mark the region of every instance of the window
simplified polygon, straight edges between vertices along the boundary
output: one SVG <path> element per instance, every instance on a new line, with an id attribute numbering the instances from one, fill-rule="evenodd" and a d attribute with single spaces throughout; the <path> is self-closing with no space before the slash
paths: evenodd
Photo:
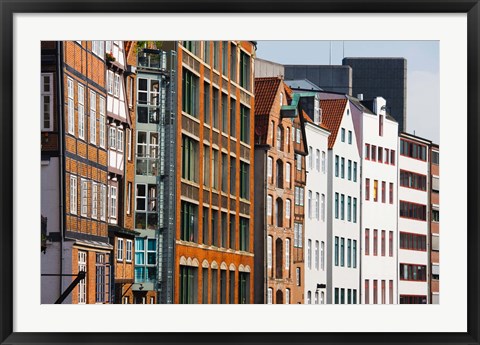
<path id="1" fill-rule="evenodd" d="M 106 289 L 106 285 L 108 281 L 106 278 L 106 273 L 105 254 L 96 253 L 96 258 L 96 303 L 102 303 L 106 302 L 106 298 L 108 293 L 108 289 Z"/>
<path id="2" fill-rule="evenodd" d="M 389 256 L 392 257 L 393 257 L 393 231 L 389 231 Z"/>
<path id="3" fill-rule="evenodd" d="M 393 190 L 393 183 L 389 183 L 389 203 L 392 204 L 393 204 L 393 197 L 394 199 Z"/>
<path id="4" fill-rule="evenodd" d="M 325 242 L 323 241 L 321 242 L 320 253 L 320 254 L 321 261 L 320 266 L 323 271 L 325 268 Z"/>
<path id="5" fill-rule="evenodd" d="M 228 127 L 229 129 L 228 122 L 228 109 L 229 111 L 228 104 L 228 95 L 222 92 L 221 100 L 222 120 L 222 130 L 224 133 L 228 133 Z"/>
<path id="6" fill-rule="evenodd" d="M 340 302 L 341 304 L 345 304 L 345 289 L 343 288 L 340 289 L 341 295 Z"/>
<path id="7" fill-rule="evenodd" d="M 439 153 L 438 151 L 434 151 L 432 150 L 431 154 L 431 158 L 432 164 L 439 165 Z"/>
<path id="8" fill-rule="evenodd" d="M 347 304 L 351 304 L 352 293 L 352 289 L 347 289 Z"/>
<path id="9" fill-rule="evenodd" d="M 335 288 L 335 304 L 339 304 L 339 288 Z"/>
<path id="10" fill-rule="evenodd" d="M 192 304 L 196 303 L 197 295 L 197 268 L 195 267 L 180 265 L 180 283 L 179 292 L 180 304 Z"/>
<path id="11" fill-rule="evenodd" d="M 339 217 L 339 193 L 335 193 L 335 218 L 338 219 Z"/>
<path id="12" fill-rule="evenodd" d="M 128 102 L 129 108 L 132 108 L 133 104 L 133 79 L 134 78 L 130 77 L 128 79 L 128 92 L 129 90 L 128 98 Z"/>
<path id="13" fill-rule="evenodd" d="M 373 304 L 378 304 L 378 282 L 377 280 L 373 280 Z"/>
<path id="14" fill-rule="evenodd" d="M 426 236 L 424 235 L 404 232 L 400 232 L 400 243 L 399 247 L 402 249 L 414 250 L 419 251 L 426 251 L 427 247 L 426 242 Z"/>
<path id="15" fill-rule="evenodd" d="M 365 304 L 369 304 L 370 303 L 369 299 L 370 295 L 369 288 L 369 280 L 367 280 L 369 279 L 365 280 Z"/>
<path id="16" fill-rule="evenodd" d="M 290 152 L 290 144 L 289 146 L 290 138 L 290 128 L 288 127 L 286 128 L 285 143 L 285 150 L 286 152 Z"/>
<path id="17" fill-rule="evenodd" d="M 276 146 L 277 150 L 282 150 L 283 138 L 283 132 L 281 127 L 279 126 L 278 125 L 277 129 Z"/>
<path id="18" fill-rule="evenodd" d="M 370 144 L 365 144 L 365 158 L 366 160 L 370 160 Z"/>
<path id="19" fill-rule="evenodd" d="M 384 181 L 382 181 L 382 203 L 385 203 L 386 201 L 386 182 Z"/>
<path id="20" fill-rule="evenodd" d="M 68 104 L 67 108 L 68 118 L 68 131 L 70 134 L 74 134 L 75 130 L 74 115 L 74 83 L 72 79 L 68 78 L 67 80 L 68 98 Z"/>
<path id="21" fill-rule="evenodd" d="M 240 217 L 240 228 L 239 239 L 240 241 L 239 246 L 239 250 L 244 251 L 248 251 L 249 249 L 249 220 L 248 218 Z"/>
<path id="22" fill-rule="evenodd" d="M 348 196 L 347 199 L 347 221 L 351 221 L 351 212 L 352 200 L 351 196 Z"/>
<path id="23" fill-rule="evenodd" d="M 408 218 L 418 220 L 425 221 L 426 219 L 426 206 L 424 205 L 409 202 L 405 201 L 400 201 L 400 217 L 404 218 Z"/>
<path id="24" fill-rule="evenodd" d="M 116 132 L 116 127 L 112 126 L 110 126 L 109 129 L 109 148 L 115 150 L 117 145 L 116 142 L 117 137 Z"/>
<path id="25" fill-rule="evenodd" d="M 384 117 L 383 115 L 379 115 L 379 136 L 383 136 L 383 123 Z"/>
<path id="26" fill-rule="evenodd" d="M 404 156 L 425 161 L 427 160 L 427 148 L 426 146 L 402 139 L 400 141 L 400 154 Z M 392 162 L 393 166 L 394 164 L 394 159 Z"/>
<path id="27" fill-rule="evenodd" d="M 372 145 L 371 148 L 372 148 L 371 157 L 372 161 L 376 161 L 376 155 L 377 149 L 375 145 Z"/>
<path id="28" fill-rule="evenodd" d="M 345 218 L 345 195 L 343 194 L 341 194 L 340 211 L 340 216 L 341 220 L 344 220 Z"/>
<path id="29" fill-rule="evenodd" d="M 348 239 L 347 242 L 347 267 L 351 267 L 351 249 L 352 251 L 351 243 L 351 239 Z"/>
<path id="30" fill-rule="evenodd" d="M 218 210 L 213 210 L 212 208 L 211 215 L 211 234 L 212 232 L 211 244 L 217 247 L 219 247 L 219 235 L 218 231 L 219 231 L 218 227 L 219 225 L 218 214 Z"/>
<path id="31" fill-rule="evenodd" d="M 237 57 L 237 47 L 235 44 L 231 43 L 230 46 L 230 79 L 235 82 L 236 82 L 237 76 L 237 68 L 238 64 Z"/>
<path id="32" fill-rule="evenodd" d="M 87 300 L 86 298 L 87 296 L 87 277 L 85 274 L 85 278 L 79 282 L 78 287 L 78 304 L 85 304 Z M 87 264 L 87 253 L 83 251 L 78 251 L 78 272 L 86 272 Z"/>
<path id="33" fill-rule="evenodd" d="M 395 150 L 392 150 L 390 151 L 391 155 L 390 164 L 393 165 L 395 165 Z"/>
<path id="34" fill-rule="evenodd" d="M 84 87 L 80 84 L 78 84 L 78 134 L 79 138 L 84 139 L 85 139 L 85 117 L 84 102 L 85 104 Z"/>
<path id="35" fill-rule="evenodd" d="M 133 244 L 132 240 L 128 240 L 127 238 L 126 243 L 126 262 L 131 262 L 132 260 L 132 252 Z"/>
<path id="36" fill-rule="evenodd" d="M 297 286 L 301 286 L 301 270 L 298 266 L 296 269 L 296 284 Z"/>
<path id="37" fill-rule="evenodd" d="M 123 261 L 124 245 L 124 240 L 121 238 L 117 238 L 117 261 Z"/>
<path id="38" fill-rule="evenodd" d="M 285 304 L 290 304 L 290 289 L 287 288 L 286 291 L 286 295 Z"/>
<path id="39" fill-rule="evenodd" d="M 301 142 L 301 132 L 300 128 L 296 128 L 296 142 L 299 143 Z"/>
<path id="40" fill-rule="evenodd" d="M 381 296 L 382 300 L 381 301 L 382 304 L 386 304 L 386 288 L 385 284 L 386 282 L 387 281 L 383 280 L 381 282 L 381 287 L 382 291 L 381 292 Z"/>
<path id="41" fill-rule="evenodd" d="M 106 203 L 107 190 L 106 185 L 101 184 L 100 195 L 100 218 L 101 220 L 105 220 L 106 213 L 106 209 L 107 201 Z"/>
<path id="42" fill-rule="evenodd" d="M 308 269 L 311 269 L 312 265 L 311 266 L 312 258 L 312 250 L 311 245 L 312 247 L 312 243 L 311 239 L 308 239 L 307 246 L 307 265 Z"/>
<path id="43" fill-rule="evenodd" d="M 290 219 L 291 217 L 291 201 L 290 199 L 286 199 L 285 216 L 286 219 Z"/>
<path id="44" fill-rule="evenodd" d="M 339 157 L 337 154 L 335 157 L 335 176 L 338 177 L 339 175 Z"/>
<path id="45" fill-rule="evenodd" d="M 306 303 L 309 304 L 311 304 L 311 291 L 308 291 L 307 295 L 307 299 Z"/>
<path id="46" fill-rule="evenodd" d="M 249 187 L 250 181 L 249 177 L 250 173 L 250 165 L 241 161 L 240 164 L 240 197 L 245 199 L 249 199 Z"/>
<path id="47" fill-rule="evenodd" d="M 228 75 L 228 45 L 229 45 L 227 41 L 223 41 L 222 44 L 222 74 L 226 76 Z"/>
<path id="48" fill-rule="evenodd" d="M 381 163 L 383 162 L 383 148 L 379 146 L 378 149 L 378 162 Z"/>
<path id="49" fill-rule="evenodd" d="M 285 269 L 288 270 L 290 269 L 290 239 L 287 238 L 285 241 Z M 289 276 L 289 273 L 288 274 Z"/>
<path id="50" fill-rule="evenodd" d="M 291 165 L 290 163 L 286 163 L 285 180 L 285 181 L 287 185 L 287 187 L 291 187 L 290 186 L 291 177 L 290 179 L 291 172 Z"/>
<path id="51" fill-rule="evenodd" d="M 309 165 L 308 167 L 310 172 L 313 168 L 313 148 L 310 146 L 309 145 L 308 152 L 309 152 L 308 157 Z"/>
<path id="52" fill-rule="evenodd" d="M 236 195 L 236 181 L 237 183 L 236 177 L 236 173 L 237 169 L 236 164 L 236 158 L 234 157 L 230 157 L 230 194 L 235 195 Z M 205 181 L 205 176 L 204 179 Z"/>
<path id="53" fill-rule="evenodd" d="M 158 224 L 158 212 L 157 205 L 158 201 L 157 184 L 142 184 L 138 183 L 136 186 L 136 202 L 135 207 L 136 211 L 135 220 L 135 225 L 137 229 L 155 229 Z"/>
<path id="54" fill-rule="evenodd" d="M 385 256 L 385 250 L 386 240 L 385 238 L 386 234 L 385 230 L 382 230 L 381 233 L 381 255 L 384 256 Z"/>
<path id="55" fill-rule="evenodd" d="M 182 69 L 183 73 L 182 84 L 182 111 L 183 111 L 197 118 L 199 114 L 199 106 L 198 102 L 199 96 L 199 78 L 194 74 L 188 70 L 184 68 Z"/>
<path id="56" fill-rule="evenodd" d="M 226 304 L 227 299 L 226 292 L 227 279 L 226 276 L 227 271 L 222 269 L 220 271 L 220 303 L 222 304 Z"/>
<path id="57" fill-rule="evenodd" d="M 439 192 L 439 177 L 437 176 L 432 176 L 432 191 Z"/>
<path id="58" fill-rule="evenodd" d="M 228 155 L 222 152 L 221 157 L 222 157 L 221 174 L 221 191 L 227 193 L 228 191 L 229 186 L 228 175 L 228 162 L 229 160 Z"/>
<path id="59" fill-rule="evenodd" d="M 357 221 L 357 198 L 354 197 L 353 200 L 353 222 L 356 223 Z"/>
<path id="60" fill-rule="evenodd" d="M 267 157 L 267 177 L 272 177 L 272 169 L 273 161 L 272 157 Z"/>
<path id="61" fill-rule="evenodd" d="M 385 159 L 384 163 L 387 164 L 389 164 L 390 153 L 388 148 L 385 148 Z"/>
<path id="62" fill-rule="evenodd" d="M 103 41 L 92 41 L 91 43 L 92 51 L 93 53 L 103 60 L 104 59 L 105 51 L 105 46 Z"/>
<path id="63" fill-rule="evenodd" d="M 315 210 L 314 215 L 315 219 L 319 220 L 319 207 L 320 197 L 318 192 L 317 192 L 315 197 L 315 201 L 314 210 Z"/>
<path id="64" fill-rule="evenodd" d="M 341 178 L 345 178 L 345 158 L 342 157 L 341 160 Z"/>
<path id="65" fill-rule="evenodd" d="M 100 138 L 99 143 L 100 147 L 105 148 L 106 142 L 106 131 L 105 126 L 106 128 L 105 117 L 105 99 L 104 97 L 100 97 L 99 110 L 100 111 L 99 118 L 99 134 Z M 131 136 L 130 138 L 130 148 L 131 146 Z M 129 161 L 131 158 L 131 154 L 130 152 Z"/>
<path id="66" fill-rule="evenodd" d="M 370 243 L 370 232 L 368 228 L 366 229 L 365 230 L 365 255 L 369 255 Z"/>
<path id="67" fill-rule="evenodd" d="M 365 200 L 370 200 L 370 179 L 368 178 L 366 178 L 365 185 Z"/>
<path id="68" fill-rule="evenodd" d="M 42 116 L 41 114 L 42 122 L 42 131 L 53 131 L 53 90 L 54 92 L 53 83 L 53 73 L 41 73 L 41 108 Z M 79 114 L 79 124 L 80 122 L 80 86 L 83 92 L 83 87 L 79 84 L 79 106 L 78 110 Z M 83 100 L 81 104 L 83 111 Z M 69 126 L 70 124 L 70 117 L 69 119 Z"/>
<path id="69" fill-rule="evenodd" d="M 70 213 L 73 214 L 77 214 L 77 177 L 71 175 L 70 178 Z"/>
<path id="70" fill-rule="evenodd" d="M 250 278 L 250 274 L 247 272 L 239 272 L 239 284 L 238 299 L 238 303 L 241 304 L 249 304 L 250 302 L 249 294 Z"/>
<path id="71" fill-rule="evenodd" d="M 325 173 L 326 171 L 326 155 L 325 151 L 322 151 L 322 173 Z"/>
<path id="72" fill-rule="evenodd" d="M 353 181 L 356 182 L 357 180 L 357 162 L 353 162 Z"/>
<path id="73" fill-rule="evenodd" d="M 348 180 L 351 180 L 352 178 L 352 161 L 350 160 L 348 160 L 347 175 Z"/>
<path id="74" fill-rule="evenodd" d="M 117 147 L 116 147 L 119 152 L 123 152 L 124 142 L 124 134 L 123 130 L 119 128 L 118 130 L 117 128 Z"/>
<path id="75" fill-rule="evenodd" d="M 407 295 L 400 295 L 400 304 L 427 304 L 427 296 L 423 295 L 417 295 L 413 296 Z"/>
<path id="76" fill-rule="evenodd" d="M 219 165 L 218 156 L 218 151 L 214 149 L 212 150 L 211 161 L 211 185 L 214 189 L 218 190 L 218 169 Z"/>
<path id="77" fill-rule="evenodd" d="M 120 93 L 120 76 L 116 73 L 115 72 L 114 81 L 114 95 L 115 97 L 119 97 Z"/>
<path id="78" fill-rule="evenodd" d="M 273 292 L 272 288 L 268 288 L 267 293 L 267 304 L 272 304 L 273 302 Z"/>
<path id="79" fill-rule="evenodd" d="M 322 194 L 321 199 L 321 217 L 322 221 L 325 221 L 325 194 Z"/>
<path id="80" fill-rule="evenodd" d="M 250 143 L 250 109 L 242 105 L 240 105 L 240 140 L 245 143 L 248 144 Z"/>
<path id="81" fill-rule="evenodd" d="M 389 280 L 389 304 L 393 304 L 393 280 Z"/>
<path id="82" fill-rule="evenodd" d="M 341 128 L 341 142 L 345 142 L 345 128 Z"/>
<path id="83" fill-rule="evenodd" d="M 88 181 L 84 179 L 81 179 L 81 215 L 85 217 L 87 216 L 87 212 L 88 194 Z"/>
<path id="84" fill-rule="evenodd" d="M 352 251 L 353 251 L 352 255 L 353 259 L 353 268 L 356 268 L 357 266 L 357 240 L 353 240 L 353 246 Z"/>
<path id="85" fill-rule="evenodd" d="M 127 157 L 128 161 L 131 161 L 132 145 L 132 132 L 130 128 L 128 128 L 126 129 L 127 133 Z"/>
<path id="86" fill-rule="evenodd" d="M 376 256 L 377 256 L 378 252 L 378 230 L 376 229 L 374 230 L 373 245 L 373 255 Z"/>
<path id="87" fill-rule="evenodd" d="M 302 170 L 302 156 L 300 154 L 296 154 L 296 166 L 298 171 Z"/>
<path id="88" fill-rule="evenodd" d="M 320 150 L 317 149 L 316 151 L 315 160 L 316 169 L 319 173 L 320 169 Z"/>
<path id="89" fill-rule="evenodd" d="M 107 73 L 107 90 L 108 94 L 112 94 L 113 96 L 113 90 L 114 76 L 114 72 L 109 70 Z"/>
<path id="90" fill-rule="evenodd" d="M 109 203 L 109 217 L 115 219 L 117 218 L 117 187 L 111 186 L 109 186 L 109 194 L 110 198 Z"/>
<path id="91" fill-rule="evenodd" d="M 315 260 L 314 258 L 315 269 L 318 270 L 319 268 L 319 240 L 315 241 Z"/>
<path id="92" fill-rule="evenodd" d="M 96 219 L 97 218 L 98 210 L 98 184 L 94 182 L 92 182 L 92 215 L 91 213 L 92 218 Z"/>
<path id="93" fill-rule="evenodd" d="M 267 216 L 271 216 L 272 214 L 272 207 L 273 203 L 272 202 L 273 200 L 271 195 L 268 195 L 267 198 Z"/>
<path id="94" fill-rule="evenodd" d="M 421 265 L 405 264 L 401 263 L 400 266 L 400 280 L 419 281 L 426 281 L 426 267 L 425 265 Z"/>
<path id="95" fill-rule="evenodd" d="M 96 96 L 95 92 L 91 91 L 90 92 L 90 142 L 96 145 Z"/>
<path id="96" fill-rule="evenodd" d="M 432 207 L 432 221 L 435 222 L 439 222 L 439 210 L 437 209 L 433 209 Z"/>
<path id="97" fill-rule="evenodd" d="M 283 200 L 279 197 L 277 197 L 275 205 L 275 209 L 276 225 L 278 227 L 282 227 L 284 218 L 283 215 Z"/>
<path id="98" fill-rule="evenodd" d="M 193 242 L 197 242 L 197 234 L 198 212 L 198 206 L 192 203 L 181 200 L 181 228 L 180 239 L 184 241 Z"/>
<path id="99" fill-rule="evenodd" d="M 307 203 L 308 207 L 308 218 L 312 218 L 312 191 L 309 190 L 308 193 L 308 199 Z"/>
<path id="100" fill-rule="evenodd" d="M 350 129 L 348 132 L 348 144 L 352 144 L 352 132 Z"/>
<path id="101" fill-rule="evenodd" d="M 427 179 L 426 175 L 419 174 L 403 170 L 400 170 L 400 185 L 403 187 L 411 188 L 419 190 L 426 191 L 427 185 Z M 433 190 L 433 186 L 432 184 L 432 188 Z"/>
<path id="102" fill-rule="evenodd" d="M 345 261 L 345 238 L 341 237 L 343 238 L 340 238 L 340 266 L 343 267 L 344 267 Z"/>
<path id="103" fill-rule="evenodd" d="M 378 201 L 378 180 L 374 180 L 373 193 L 373 199 L 374 201 Z"/>
<path id="104" fill-rule="evenodd" d="M 303 238 L 303 233 L 302 235 L 303 229 L 303 225 L 299 223 L 294 223 L 294 247 L 300 248 L 303 247 L 303 242 L 302 244 Z"/>
<path id="105" fill-rule="evenodd" d="M 251 81 L 250 72 L 250 56 L 245 53 L 242 51 L 240 51 L 240 73 L 239 77 L 240 77 L 239 83 L 241 87 L 247 90 L 251 89 L 250 85 Z"/>

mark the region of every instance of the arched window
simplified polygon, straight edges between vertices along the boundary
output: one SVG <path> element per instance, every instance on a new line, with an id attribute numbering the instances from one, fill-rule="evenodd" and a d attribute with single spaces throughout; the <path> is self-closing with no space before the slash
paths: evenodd
<path id="1" fill-rule="evenodd" d="M 275 244 L 275 276 L 277 279 L 283 277 L 283 244 L 282 239 L 278 238 L 277 237 Z"/>
<path id="2" fill-rule="evenodd" d="M 276 216 L 276 226 L 278 227 L 282 227 L 283 225 L 283 201 L 279 196 L 276 200 L 275 206 Z"/>
<path id="3" fill-rule="evenodd" d="M 283 162 L 282 160 L 278 159 L 276 162 L 276 172 L 275 170 L 276 176 L 276 186 L 279 188 L 283 188 L 284 179 L 283 176 L 284 175 Z"/>
<path id="4" fill-rule="evenodd" d="M 282 150 L 283 142 L 283 131 L 281 127 L 280 126 L 278 127 L 277 128 L 276 146 L 277 150 Z"/>
<path id="5" fill-rule="evenodd" d="M 282 290 L 277 290 L 276 293 L 276 304 L 283 304 L 283 294 Z"/>

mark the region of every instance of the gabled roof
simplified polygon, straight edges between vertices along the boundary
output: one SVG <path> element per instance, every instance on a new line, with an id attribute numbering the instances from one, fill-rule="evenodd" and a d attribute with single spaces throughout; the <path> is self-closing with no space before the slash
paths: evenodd
<path id="1" fill-rule="evenodd" d="M 269 115 L 280 85 L 283 79 L 276 77 L 264 77 L 262 78 L 255 78 L 255 115 Z"/>
<path id="2" fill-rule="evenodd" d="M 325 126 L 329 129 L 331 133 L 328 140 L 328 147 L 329 149 L 333 148 L 343 116 L 348 99 L 332 99 L 330 100 L 320 100 L 320 106 L 322 110 L 322 121 Z"/>

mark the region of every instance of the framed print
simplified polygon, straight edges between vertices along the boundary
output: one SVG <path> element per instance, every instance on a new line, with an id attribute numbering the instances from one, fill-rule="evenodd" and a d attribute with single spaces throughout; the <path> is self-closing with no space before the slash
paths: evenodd
<path id="1" fill-rule="evenodd" d="M 1 53 L 2 155 L 2 206 L 0 308 L 1 344 L 72 343 L 197 343 L 213 341 L 251 343 L 478 343 L 478 250 L 476 196 L 479 73 L 479 1 L 377 2 L 320 1 L 296 3 L 196 2 L 115 3 L 108 1 L 82 4 L 3 1 Z"/>

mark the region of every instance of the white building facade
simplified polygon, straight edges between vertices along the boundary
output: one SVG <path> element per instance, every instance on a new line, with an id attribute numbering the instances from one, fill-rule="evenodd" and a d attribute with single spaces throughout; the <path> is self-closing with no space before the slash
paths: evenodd
<path id="1" fill-rule="evenodd" d="M 327 203 L 328 189 L 327 191 L 328 177 L 328 141 L 329 131 L 319 125 L 319 122 L 315 123 L 308 119 L 305 123 L 306 136 L 308 145 L 306 194 L 305 223 L 305 277 L 304 292 L 307 297 L 306 302 L 311 301 L 312 304 L 325 304 L 327 292 L 326 290 L 327 274 L 326 260 L 327 254 L 327 219 L 329 216 L 329 211 Z"/>
<path id="2" fill-rule="evenodd" d="M 319 103 L 322 110 L 323 122 L 331 132 L 328 147 L 328 206 L 329 214 L 327 218 L 327 303 L 338 304 L 359 304 L 359 295 L 360 263 L 359 259 L 360 243 L 360 156 L 352 118 L 350 102 L 346 99 L 336 99 L 334 100 L 323 100 Z"/>
<path id="3" fill-rule="evenodd" d="M 361 304 L 397 304 L 397 257 L 398 253 L 397 240 L 398 236 L 397 219 L 398 206 L 397 197 L 397 159 L 398 123 L 392 118 L 386 115 L 386 100 L 377 96 L 373 101 L 371 109 L 363 108 L 361 116 L 362 138 L 362 151 L 361 232 Z"/>
<path id="4" fill-rule="evenodd" d="M 399 266 L 398 284 L 399 304 L 424 304 L 429 303 L 429 289 L 428 285 L 429 265 L 429 220 L 429 182 L 430 168 L 428 156 L 430 141 L 402 132 L 399 136 L 399 155 L 398 159 L 399 171 L 398 203 L 399 207 L 399 218 L 398 222 L 399 238 L 398 264 Z"/>

